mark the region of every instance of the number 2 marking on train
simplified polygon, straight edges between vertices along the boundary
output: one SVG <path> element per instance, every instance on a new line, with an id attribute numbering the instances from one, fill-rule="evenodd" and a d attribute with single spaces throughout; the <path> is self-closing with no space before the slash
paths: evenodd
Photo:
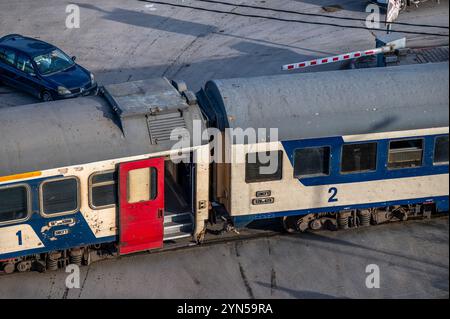
<path id="1" fill-rule="evenodd" d="M 329 189 L 328 193 L 331 194 L 330 198 L 329 198 L 328 202 L 338 202 L 337 193 L 338 195 L 338 189 L 335 187 L 333 187 Z"/>
<path id="2" fill-rule="evenodd" d="M 18 239 L 18 244 L 19 246 L 23 245 L 22 235 L 22 231 L 18 231 L 16 234 L 16 235 Z"/>

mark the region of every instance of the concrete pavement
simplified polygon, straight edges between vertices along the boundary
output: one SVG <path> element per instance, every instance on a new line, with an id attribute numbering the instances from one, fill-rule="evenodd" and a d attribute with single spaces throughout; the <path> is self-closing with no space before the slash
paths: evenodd
<path id="1" fill-rule="evenodd" d="M 71 55 L 78 56 L 78 62 L 95 73 L 100 83 L 107 84 L 161 76 L 185 80 L 193 90 L 197 90 L 208 80 L 215 78 L 242 77 L 282 73 L 281 65 L 322 56 L 374 47 L 375 31 L 352 29 L 304 23 L 292 23 L 256 18 L 245 17 L 133 0 L 100 0 L 95 2 L 84 0 L 74 1 L 81 9 L 81 29 L 66 29 L 65 22 L 67 15 L 65 11 L 68 1 L 48 0 L 22 0 L 17 2 L 0 1 L 0 34 L 18 33 L 42 39 L 58 46 Z M 341 0 L 277 0 L 276 2 L 246 1 L 247 4 L 326 15 L 366 19 L 366 1 L 356 0 L 349 1 Z M 364 27 L 366 23 L 359 21 L 346 21 L 249 9 L 239 7 L 185 0 L 182 5 L 207 9 L 301 20 L 312 23 L 323 22 Z M 448 1 L 441 1 L 440 5 L 430 3 L 417 8 L 411 8 L 401 15 L 400 21 L 419 24 L 448 25 Z M 0 86 L 0 107 L 36 102 L 34 98 Z M 408 35 L 408 45 L 413 46 L 448 45 L 448 37 Z M 441 32 L 446 30 L 399 26 L 398 30 Z M 338 5 L 342 8 L 334 12 L 325 12 L 323 6 Z M 322 68 L 318 67 L 300 72 L 321 70 L 338 67 L 333 65 Z M 175 0 L 163 0 L 164 3 L 180 4 Z"/>
<path id="2" fill-rule="evenodd" d="M 296 235 L 283 235 L 267 238 L 218 244 L 162 253 L 137 255 L 99 262 L 83 268 L 79 289 L 66 290 L 65 283 L 67 275 L 63 270 L 44 274 L 34 273 L 15 274 L 0 277 L 0 298 L 240 298 L 449 298 L 449 228 L 448 217 L 438 219 L 392 224 L 347 231 L 323 232 Z M 380 269 L 380 288 L 367 289 L 366 284 L 366 266 L 375 264 Z"/>

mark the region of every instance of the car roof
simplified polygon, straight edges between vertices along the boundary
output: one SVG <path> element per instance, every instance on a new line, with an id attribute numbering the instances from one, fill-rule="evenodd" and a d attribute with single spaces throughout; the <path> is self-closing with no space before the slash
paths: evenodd
<path id="1" fill-rule="evenodd" d="M 43 41 L 18 35 L 11 35 L 0 38 L 0 45 L 20 51 L 34 57 L 35 55 L 44 54 L 57 48 L 50 44 Z"/>

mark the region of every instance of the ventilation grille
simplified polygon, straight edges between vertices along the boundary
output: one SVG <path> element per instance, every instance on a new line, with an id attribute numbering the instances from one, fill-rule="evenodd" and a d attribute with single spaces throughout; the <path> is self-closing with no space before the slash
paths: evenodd
<path id="1" fill-rule="evenodd" d="M 164 115 L 150 116 L 148 118 L 148 125 L 152 144 L 159 144 L 165 142 L 170 141 L 171 132 L 177 129 L 186 129 L 186 124 L 182 113 L 176 113 L 168 114 Z"/>

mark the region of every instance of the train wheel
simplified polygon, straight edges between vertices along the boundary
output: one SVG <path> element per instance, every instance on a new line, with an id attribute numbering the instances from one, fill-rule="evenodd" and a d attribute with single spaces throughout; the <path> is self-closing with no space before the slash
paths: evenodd
<path id="1" fill-rule="evenodd" d="M 284 216 L 282 220 L 284 230 L 288 233 L 293 233 L 297 232 L 297 227 L 298 217 L 292 216 Z"/>
<path id="2" fill-rule="evenodd" d="M 15 272 L 15 264 L 13 263 L 6 263 L 3 267 L 3 271 L 7 274 L 11 274 Z"/>

